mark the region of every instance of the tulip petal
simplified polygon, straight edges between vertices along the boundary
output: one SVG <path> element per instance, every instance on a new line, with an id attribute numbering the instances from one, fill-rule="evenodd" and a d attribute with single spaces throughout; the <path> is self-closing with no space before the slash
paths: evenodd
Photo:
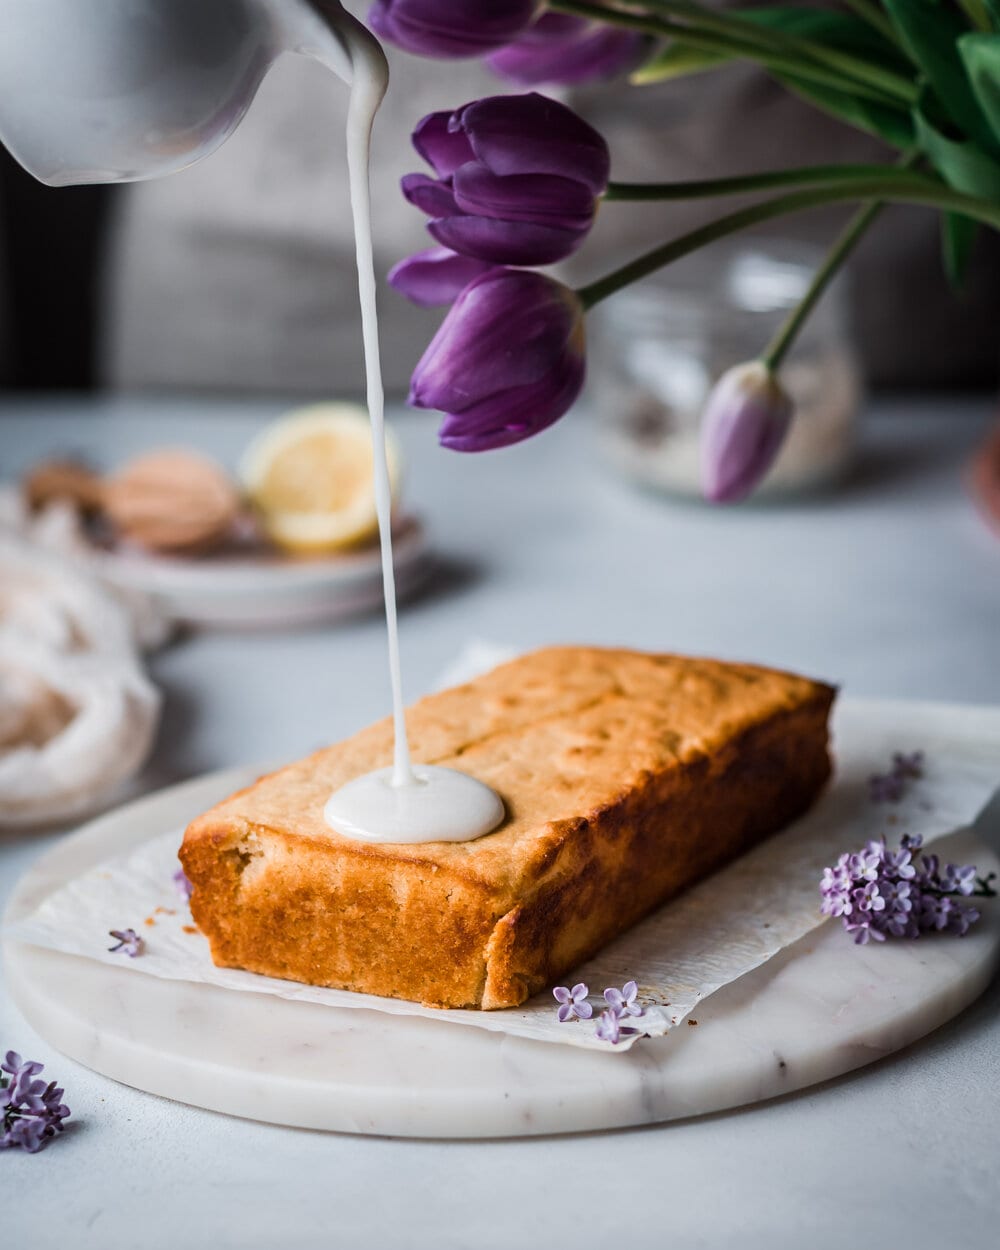
<path id="1" fill-rule="evenodd" d="M 475 158 L 467 136 L 460 130 L 449 130 L 450 112 L 435 112 L 424 117 L 417 125 L 412 134 L 412 143 L 419 154 L 435 171 L 439 177 L 450 177 L 460 166 Z"/>
<path id="2" fill-rule="evenodd" d="M 650 45 L 650 40 L 640 33 L 608 27 L 566 15 L 546 13 L 515 40 L 487 58 L 487 64 L 498 74 L 521 85 L 530 86 L 546 83 L 568 85 L 613 77 L 632 68 L 640 62 Z"/>
<path id="3" fill-rule="evenodd" d="M 566 413 L 578 397 L 585 379 L 585 361 L 580 357 L 568 368 L 556 376 L 548 386 L 539 383 L 498 393 L 489 403 L 474 406 L 461 414 L 445 416 L 439 429 L 439 443 L 450 450 L 472 452 L 491 450 L 516 444 L 547 429 Z"/>
<path id="4" fill-rule="evenodd" d="M 570 109 L 537 93 L 529 93 L 521 96 L 496 96 L 474 101 L 455 113 L 450 124 L 452 130 L 461 130 L 467 135 L 476 157 L 496 175 L 532 174 L 553 174 L 585 183 L 595 195 L 602 193 L 607 184 L 610 170 L 610 155 L 606 142 L 598 132 Z"/>
<path id="5" fill-rule="evenodd" d="M 404 197 L 417 208 L 432 217 L 445 217 L 460 214 L 453 191 L 446 184 L 419 173 L 404 175 L 401 181 L 401 187 Z"/>
<path id="6" fill-rule="evenodd" d="M 536 12 L 536 0 L 480 0 L 474 5 L 465 0 L 376 0 L 368 12 L 367 23 L 376 34 L 413 53 L 444 58 L 480 56 L 507 43 L 529 24 Z"/>
<path id="7" fill-rule="evenodd" d="M 428 223 L 427 230 L 439 243 L 462 254 L 498 264 L 530 266 L 554 263 L 571 255 L 583 242 L 586 232 L 528 222 L 509 222 L 483 217 L 461 215 L 435 219 Z"/>
<path id="8" fill-rule="evenodd" d="M 455 203 L 462 212 L 512 221 L 542 222 L 570 230 L 588 230 L 593 222 L 596 201 L 589 188 L 581 182 L 556 175 L 540 174 L 498 176 L 478 161 L 471 161 L 455 171 L 453 182 Z"/>
<path id="9" fill-rule="evenodd" d="M 412 378 L 411 399 L 418 406 L 458 412 L 497 390 L 534 383 L 544 376 L 571 337 L 580 313 L 572 293 L 550 278 L 524 271 L 500 269 L 473 282 L 462 292 L 418 364 Z"/>
<path id="10" fill-rule="evenodd" d="M 456 450 L 483 450 L 515 443 L 547 427 L 570 407 L 582 387 L 585 369 L 583 346 L 583 310 L 574 294 L 555 280 L 529 271 L 499 269 L 474 280 L 463 290 L 414 371 L 410 395 L 412 406 L 439 409 L 447 414 L 439 432 L 442 444 Z"/>
<path id="11" fill-rule="evenodd" d="M 473 280 L 491 269 L 490 263 L 457 254 L 449 249 L 440 247 L 417 253 L 400 261 L 390 270 L 387 280 L 391 286 L 417 305 L 427 308 L 447 305 L 453 302 L 465 287 Z"/>
<path id="12" fill-rule="evenodd" d="M 704 496 L 714 502 L 736 502 L 748 496 L 770 468 L 787 434 L 793 411 L 792 402 L 763 362 L 756 361 L 729 369 L 715 385 L 706 404 L 702 419 L 702 485 Z"/>

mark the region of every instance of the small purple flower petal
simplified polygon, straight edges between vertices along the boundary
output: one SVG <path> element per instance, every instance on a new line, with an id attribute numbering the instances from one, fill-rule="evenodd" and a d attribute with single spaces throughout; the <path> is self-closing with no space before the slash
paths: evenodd
<path id="1" fill-rule="evenodd" d="M 970 928 L 980 917 L 980 912 L 976 908 L 966 905 L 955 905 L 949 917 L 949 931 L 960 937 L 966 936 Z"/>
<path id="2" fill-rule="evenodd" d="M 565 1022 L 575 1017 L 584 1020 L 588 1019 L 592 1016 L 593 1010 L 592 1006 L 587 1000 L 589 990 L 586 984 L 578 983 L 571 988 L 561 986 L 553 988 L 553 995 L 560 1004 L 557 1013 L 557 1017 L 560 1022 Z"/>
<path id="3" fill-rule="evenodd" d="M 869 778 L 871 797 L 874 802 L 898 802 L 902 798 L 909 780 L 923 777 L 924 752 L 916 751 L 908 754 L 897 752 L 893 754 L 891 771 L 884 775 L 874 775 Z"/>
<path id="4" fill-rule="evenodd" d="M 122 930 L 115 930 L 109 931 L 109 935 L 116 939 L 116 944 L 107 949 L 111 952 L 122 951 L 130 957 L 133 958 L 141 954 L 144 948 L 144 941 L 133 928 Z"/>
<path id="5" fill-rule="evenodd" d="M 702 415 L 701 452 L 702 489 L 706 498 L 713 502 L 727 503 L 741 500 L 751 493 L 771 467 L 790 426 L 793 410 L 792 402 L 764 362 L 755 361 L 730 368 L 716 383 L 709 396 Z"/>
<path id="6" fill-rule="evenodd" d="M 35 1061 L 26 1061 L 16 1052 L 8 1050 L 3 1061 L 0 1065 L 0 1070 L 7 1072 L 16 1078 L 36 1075 L 42 1071 L 44 1065 Z"/>
<path id="7" fill-rule="evenodd" d="M 0 1149 L 21 1147 L 28 1153 L 36 1153 L 43 1148 L 49 1136 L 48 1127 L 44 1119 L 36 1117 L 17 1118 L 11 1126 L 0 1138 Z"/>
<path id="8" fill-rule="evenodd" d="M 185 900 L 189 901 L 193 892 L 193 885 L 187 876 L 183 868 L 179 868 L 172 874 L 172 879 L 178 892 Z"/>
<path id="9" fill-rule="evenodd" d="M 924 752 L 919 750 L 908 754 L 897 752 L 893 754 L 893 771 L 897 776 L 916 779 L 923 777 Z"/>
<path id="10" fill-rule="evenodd" d="M 618 1044 L 621 1034 L 621 1027 L 619 1015 L 615 1010 L 609 1009 L 602 1012 L 595 1027 L 595 1035 L 601 1040 L 614 1044 Z"/>
<path id="11" fill-rule="evenodd" d="M 959 866 L 949 862 L 942 874 L 942 888 L 948 892 L 958 893 L 963 896 L 968 896 L 972 894 L 975 888 L 976 878 L 976 867 L 972 865 Z"/>
<path id="12" fill-rule="evenodd" d="M 883 775 L 874 774 L 869 777 L 868 782 L 871 800 L 875 802 L 898 802 L 902 797 L 905 787 L 903 779 L 893 773 Z"/>
<path id="13" fill-rule="evenodd" d="M 637 994 L 637 983 L 633 980 L 629 980 L 620 990 L 615 987 L 610 987 L 604 990 L 604 997 L 610 1008 L 620 1016 L 640 1016 L 644 1014 L 644 1008 L 636 1002 Z"/>

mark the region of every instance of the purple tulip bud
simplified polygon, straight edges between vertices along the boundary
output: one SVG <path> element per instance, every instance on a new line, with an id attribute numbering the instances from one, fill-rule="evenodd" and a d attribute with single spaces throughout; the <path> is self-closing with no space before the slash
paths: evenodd
<path id="1" fill-rule="evenodd" d="M 413 53 L 442 58 L 477 57 L 499 48 L 517 36 L 535 17 L 539 7 L 538 0 L 375 0 L 368 14 L 368 23 L 375 34 Z"/>
<path id="2" fill-rule="evenodd" d="M 388 281 L 391 286 L 419 306 L 429 308 L 451 304 L 469 282 L 494 268 L 491 263 L 458 254 L 445 247 L 438 247 L 417 253 L 397 263 L 388 274 Z"/>
<path id="3" fill-rule="evenodd" d="M 542 95 L 534 92 L 515 96 L 493 96 L 477 100 L 456 111 L 449 120 L 449 129 L 466 135 L 476 158 L 497 175 L 530 174 L 554 174 L 585 183 L 596 196 L 605 190 L 610 172 L 610 156 L 607 144 L 600 134 L 571 109 Z"/>
<path id="4" fill-rule="evenodd" d="M 487 58 L 487 64 L 499 75 L 522 85 L 531 86 L 545 83 L 571 85 L 598 79 L 611 78 L 634 67 L 643 59 L 652 43 L 642 34 L 562 14 L 546 13 L 514 40 Z"/>
<path id="5" fill-rule="evenodd" d="M 455 252 L 498 264 L 541 265 L 564 259 L 580 246 L 593 224 L 597 196 L 606 188 L 610 156 L 604 139 L 568 108 L 533 92 L 522 96 L 486 98 L 450 113 L 434 113 L 420 121 L 413 135 L 414 146 L 438 174 L 437 180 L 422 174 L 409 174 L 402 181 L 403 196 L 432 218 L 427 229 L 440 244 Z"/>
<path id="6" fill-rule="evenodd" d="M 584 381 L 584 309 L 575 293 L 556 280 L 528 270 L 496 269 L 473 280 L 460 294 L 414 371 L 409 400 L 413 407 L 439 409 L 446 414 L 438 435 L 442 445 L 457 451 L 481 451 L 513 444 L 541 432 L 566 412 L 578 396 Z"/>
<path id="7" fill-rule="evenodd" d="M 724 374 L 712 389 L 703 412 L 701 442 L 702 487 L 705 497 L 714 502 L 735 502 L 748 496 L 770 468 L 785 438 L 793 412 L 792 402 L 771 371 L 761 360 L 734 366 Z"/>

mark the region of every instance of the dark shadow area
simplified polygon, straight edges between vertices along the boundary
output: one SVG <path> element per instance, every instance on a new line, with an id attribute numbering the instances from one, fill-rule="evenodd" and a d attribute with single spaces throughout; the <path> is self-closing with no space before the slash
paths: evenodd
<path id="1" fill-rule="evenodd" d="M 461 593 L 482 580 L 487 570 L 480 562 L 446 554 L 435 553 L 428 558 L 428 568 L 419 582 L 400 602 L 400 613 L 422 609 L 428 605 Z M 376 611 L 382 612 L 381 604 Z"/>
<path id="2" fill-rule="evenodd" d="M 104 236 L 115 188 L 106 186 L 50 187 L 35 180 L 0 146 L 0 300 L 3 304 L 0 326 L 8 339 L 0 357 L 7 364 L 0 381 L 9 388 L 27 390 L 92 389 L 96 382 L 95 360 L 99 320 L 100 278 Z"/>

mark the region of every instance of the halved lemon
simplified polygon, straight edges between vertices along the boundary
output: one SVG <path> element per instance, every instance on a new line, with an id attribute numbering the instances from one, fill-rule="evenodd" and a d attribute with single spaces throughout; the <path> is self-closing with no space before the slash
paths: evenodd
<path id="1" fill-rule="evenodd" d="M 298 553 L 321 553 L 354 546 L 370 538 L 378 530 L 373 480 L 373 447 L 370 423 L 365 408 L 350 403 L 321 403 L 294 410 L 269 425 L 252 441 L 242 457 L 239 472 L 245 491 L 269 537 L 283 548 Z M 399 452 L 387 431 L 387 448 L 391 486 L 394 495 L 398 484 Z"/>

